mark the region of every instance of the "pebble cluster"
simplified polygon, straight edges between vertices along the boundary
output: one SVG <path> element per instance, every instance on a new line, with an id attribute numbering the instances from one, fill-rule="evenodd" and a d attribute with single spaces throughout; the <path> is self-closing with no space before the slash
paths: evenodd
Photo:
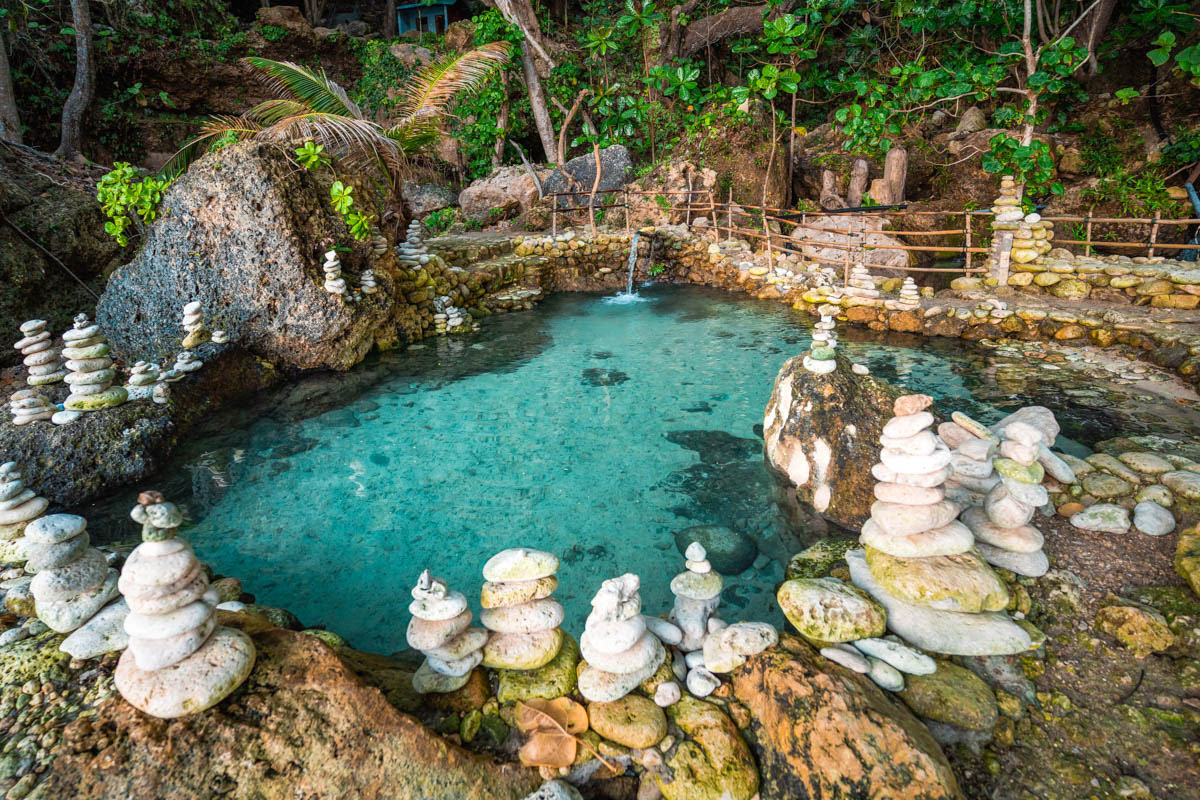
<path id="1" fill-rule="evenodd" d="M 1152 451 L 1134 436 L 1132 440 L 1116 440 L 1097 444 L 1100 451 L 1080 460 L 1064 454 L 1063 459 L 1069 459 L 1072 477 L 1059 479 L 1051 486 L 1051 498 L 1059 515 L 1068 517 L 1072 525 L 1082 530 L 1121 535 L 1133 528 L 1146 535 L 1161 536 L 1174 532 L 1177 523 L 1172 509 L 1180 503 L 1188 504 L 1200 498 L 1200 463 L 1176 452 Z"/>
<path id="2" fill-rule="evenodd" d="M 34 598 L 37 616 L 51 629 L 61 633 L 73 631 L 84 624 L 118 595 L 117 570 L 110 568 L 104 555 L 91 546 L 85 518 L 68 514 L 55 514 L 41 517 L 27 525 L 22 546 L 26 572 L 35 574 L 29 588 Z"/>
<path id="3" fill-rule="evenodd" d="M 43 514 L 49 505 L 49 500 L 39 496 L 25 486 L 20 470 L 15 462 L 6 462 L 0 466 L 0 545 L 3 549 L 3 561 L 18 562 L 26 560 L 21 554 L 19 540 L 28 524 Z"/>
<path id="4" fill-rule="evenodd" d="M 444 693 L 457 690 L 466 684 L 472 670 L 480 664 L 483 658 L 482 648 L 488 637 L 488 632 L 483 628 L 470 627 L 471 615 L 465 596 L 459 592 L 448 590 L 444 581 L 433 577 L 426 569 L 411 592 L 413 599 L 408 608 L 413 617 L 407 630 L 408 645 L 423 653 L 426 657 L 412 678 L 413 689 L 419 693 Z"/>
<path id="5" fill-rule="evenodd" d="M 23 357 L 23 363 L 28 369 L 26 383 L 31 386 L 38 386 L 52 384 L 63 380 L 67 374 L 61 363 L 60 351 L 53 346 L 52 337 L 45 320 L 28 320 L 19 327 L 23 337 L 14 344 L 14 348 L 20 351 Z"/>
<path id="6" fill-rule="evenodd" d="M 122 386 L 112 386 L 116 376 L 107 341 L 97 324 L 92 323 L 85 313 L 75 316 L 73 328 L 63 334 L 64 347 L 61 354 L 67 359 L 66 366 L 71 372 L 63 379 L 71 386 L 71 393 L 63 403 L 66 411 L 84 412 L 95 411 L 120 405 L 127 400 L 127 392 Z"/>
<path id="7" fill-rule="evenodd" d="M 531 670 L 547 665 L 558 653 L 564 636 L 559 627 L 564 617 L 564 608 L 551 596 L 558 584 L 555 575 L 559 567 L 559 557 L 547 552 L 526 548 L 512 548 L 496 553 L 483 566 L 484 585 L 481 590 L 481 623 L 492 633 L 483 649 L 483 665 L 495 669 Z"/>
<path id="8" fill-rule="evenodd" d="M 36 386 L 17 391 L 10 397 L 10 409 L 13 415 L 13 425 L 22 426 L 40 420 L 50 420 L 58 409 L 47 398 L 42 395 L 40 388 Z"/>
<path id="9" fill-rule="evenodd" d="M 591 602 L 592 608 L 580 639 L 580 650 L 585 662 L 579 666 L 578 687 L 581 694 L 591 702 L 612 702 L 628 694 L 656 672 L 666 659 L 666 651 L 662 643 L 649 629 L 641 614 L 640 581 L 637 575 L 629 573 L 606 580 Z"/>

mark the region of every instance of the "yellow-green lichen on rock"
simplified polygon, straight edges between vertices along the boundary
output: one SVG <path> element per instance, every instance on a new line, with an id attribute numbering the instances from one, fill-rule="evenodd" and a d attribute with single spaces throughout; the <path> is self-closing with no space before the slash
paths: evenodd
<path id="1" fill-rule="evenodd" d="M 752 755 L 733 722 L 715 705 L 686 695 L 668 710 L 672 720 L 687 736 L 666 763 L 671 772 L 670 781 L 663 775 L 656 775 L 662 794 L 667 800 L 748 800 L 757 793 L 759 784 L 757 768 Z"/>
<path id="2" fill-rule="evenodd" d="M 501 702 L 511 702 L 536 698 L 552 699 L 566 695 L 574 689 L 576 681 L 576 666 L 579 659 L 579 650 L 576 641 L 568 634 L 562 634 L 562 645 L 554 658 L 542 667 L 531 670 L 497 670 L 498 680 L 497 699 Z"/>
<path id="3" fill-rule="evenodd" d="M 990 731 L 997 721 L 998 706 L 993 692 L 983 680 L 970 671 L 951 662 L 942 660 L 934 673 L 926 675 L 905 675 L 905 688 L 898 694 L 914 713 L 919 716 L 970 730 Z"/>
<path id="4" fill-rule="evenodd" d="M 0 648 L 0 685 L 19 685 L 31 680 L 65 680 L 67 665 L 72 657 L 58 648 L 67 635 L 50 631 L 39 634 Z"/>
<path id="5" fill-rule="evenodd" d="M 899 558 L 867 546 L 865 550 L 867 563 L 875 580 L 890 594 L 912 603 L 925 605 L 938 610 L 972 613 L 1005 610 L 1009 601 L 1009 593 L 1003 581 L 976 552 L 970 551 L 956 555 L 919 558 Z"/>
<path id="6" fill-rule="evenodd" d="M 1177 572 L 1188 584 L 1196 594 L 1200 596 L 1200 527 L 1190 527 L 1180 533 L 1177 542 L 1175 558 L 1175 568 Z"/>
<path id="7" fill-rule="evenodd" d="M 1097 613 L 1095 623 L 1096 629 L 1115 638 L 1139 658 L 1168 649 L 1176 643 L 1176 638 L 1170 629 L 1166 620 L 1162 615 L 1154 611 L 1130 605 L 1111 605 L 1101 608 Z"/>

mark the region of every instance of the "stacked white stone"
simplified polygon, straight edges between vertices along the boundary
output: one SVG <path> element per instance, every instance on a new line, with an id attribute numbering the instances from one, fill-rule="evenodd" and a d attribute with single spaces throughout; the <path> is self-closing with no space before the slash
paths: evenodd
<path id="1" fill-rule="evenodd" d="M 847 285 L 843 292 L 847 295 L 865 298 L 876 298 L 880 297 L 880 291 L 876 286 L 870 273 L 862 263 L 858 263 L 852 268 Z"/>
<path id="2" fill-rule="evenodd" d="M 22 536 L 27 525 L 44 513 L 49 504 L 48 500 L 37 495 L 23 484 L 21 472 L 15 462 L 6 462 L 0 466 L 0 561 L 9 562 L 19 562 L 24 561 Z"/>
<path id="3" fill-rule="evenodd" d="M 67 358 L 66 367 L 71 371 L 64 380 L 71 386 L 71 392 L 63 404 L 66 410 L 82 412 L 101 410 L 119 405 L 127 401 L 127 392 L 122 386 L 111 386 L 116 376 L 109 353 L 110 348 L 98 325 L 91 322 L 85 313 L 75 316 L 73 329 L 63 333 L 64 347 L 61 354 Z"/>
<path id="4" fill-rule="evenodd" d="M 682 638 L 678 645 L 681 650 L 686 653 L 700 650 L 708 630 L 708 625 L 719 604 L 723 582 L 721 576 L 713 570 L 708 560 L 705 548 L 698 542 L 692 542 L 685 550 L 685 570 L 674 577 L 670 585 L 674 598 L 674 604 L 669 619 L 682 631 Z"/>
<path id="5" fill-rule="evenodd" d="M 947 497 L 963 506 L 983 506 L 986 496 L 1000 481 L 993 468 L 993 458 L 997 444 L 995 440 L 968 436 L 962 439 L 946 438 L 952 434 L 948 433 L 941 440 L 954 447 L 951 463 L 952 474 L 944 485 Z M 949 425 L 954 423 L 944 423 L 939 428 L 939 434 Z"/>
<path id="6" fill-rule="evenodd" d="M 109 567 L 104 555 L 90 545 L 85 518 L 68 514 L 55 514 L 38 518 L 27 525 L 22 546 L 26 571 L 35 574 L 30 586 L 37 616 L 51 629 L 61 633 L 73 631 L 86 622 L 118 594 L 118 571 Z"/>
<path id="7" fill-rule="evenodd" d="M 175 373 L 178 377 L 163 377 L 169 382 L 174 382 L 180 379 L 188 373 L 193 372 L 199 369 L 203 366 L 203 362 L 199 359 L 191 351 L 185 350 L 178 354 L 172 368 L 171 372 Z"/>
<path id="8" fill-rule="evenodd" d="M 899 292 L 899 302 L 902 307 L 910 310 L 920 307 L 920 291 L 914 280 L 910 277 L 905 277 L 904 281 Z"/>
<path id="9" fill-rule="evenodd" d="M 772 625 L 762 622 L 737 622 L 714 630 L 705 637 L 703 649 L 704 668 L 711 673 L 720 674 L 731 672 L 745 662 L 747 658 L 775 645 L 778 641 L 778 633 Z"/>
<path id="10" fill-rule="evenodd" d="M 1052 443 L 1040 429 L 1018 419 L 1002 427 L 1001 456 L 993 461 L 999 477 L 998 483 L 989 491 L 983 508 L 968 508 L 961 518 L 974 533 L 979 552 L 988 563 L 1028 577 L 1039 577 L 1048 571 L 1048 560 L 1042 548 L 1044 540 L 1040 531 L 1031 524 L 1036 509 L 1049 503 L 1048 491 L 1041 485 L 1045 470 L 1039 462 L 1041 448 Z"/>
<path id="11" fill-rule="evenodd" d="M 803 356 L 802 364 L 807 370 L 815 374 L 829 374 L 836 370 L 836 350 L 837 340 L 834 317 L 840 310 L 836 305 L 823 304 L 818 307 L 820 318 L 814 325 L 812 348 Z"/>
<path id="12" fill-rule="evenodd" d="M 45 320 L 30 320 L 19 326 L 23 337 L 13 345 L 23 355 L 23 364 L 30 370 L 25 382 L 31 386 L 47 385 L 61 381 L 67 374 L 61 363 L 60 351 L 53 346 L 52 337 Z"/>
<path id="13" fill-rule="evenodd" d="M 378 292 L 377 284 L 376 284 L 374 271 L 371 268 L 363 271 L 360 278 L 361 290 L 363 294 L 370 295 Z"/>
<path id="14" fill-rule="evenodd" d="M 219 601 L 209 584 L 206 572 L 188 544 L 175 536 L 183 518 L 179 509 L 156 492 L 143 492 L 130 516 L 142 526 L 142 542 L 128 557 L 120 575 L 119 586 L 131 611 L 123 623 L 130 642 L 115 671 L 115 686 L 127 702 L 146 713 L 161 718 L 174 718 L 205 710 L 226 697 L 249 676 L 255 660 L 255 646 L 244 632 L 216 625 L 215 608 Z"/>
<path id="15" fill-rule="evenodd" d="M 1052 249 L 1051 241 L 1054 236 L 1052 223 L 1043 220 L 1039 214 L 1031 213 L 1024 218 L 1024 223 L 1030 227 L 1033 240 L 1033 246 L 1039 256 L 1046 254 Z"/>
<path id="16" fill-rule="evenodd" d="M 325 276 L 324 287 L 330 293 L 341 295 L 345 294 L 347 289 L 345 280 L 342 276 L 340 260 L 335 250 L 325 252 L 325 260 L 323 267 Z"/>
<path id="17" fill-rule="evenodd" d="M 211 334 L 204 325 L 201 310 L 201 304 L 197 301 L 186 303 L 183 309 L 182 327 L 186 331 L 181 346 L 185 349 L 190 349 L 210 341 Z"/>
<path id="18" fill-rule="evenodd" d="M 471 325 L 471 319 L 465 310 L 453 306 L 450 296 L 442 296 L 435 299 L 435 310 L 434 319 L 436 333 L 452 333 L 464 329 L 469 329 Z"/>
<path id="19" fill-rule="evenodd" d="M 1001 178 L 1000 196 L 995 201 L 992 209 L 993 215 L 993 230 L 1015 230 L 1024 217 L 1017 194 L 1016 183 L 1012 175 L 1006 175 Z"/>
<path id="20" fill-rule="evenodd" d="M 619 577 L 606 580 L 591 602 L 592 608 L 580 639 L 580 650 L 584 660 L 578 667 L 578 690 L 590 702 L 611 702 L 626 695 L 655 673 L 665 660 L 667 653 L 662 643 L 648 628 L 641 614 L 640 581 L 636 574 L 627 573 Z"/>
<path id="21" fill-rule="evenodd" d="M 1035 230 L 1033 224 L 1028 221 L 1031 216 L 1040 219 L 1037 214 L 1031 214 L 1018 225 L 1014 234 L 1010 259 L 1016 263 L 1029 263 L 1036 259 L 1040 254 L 1036 236 L 1040 233 L 1044 241 L 1045 233 L 1044 229 Z"/>
<path id="22" fill-rule="evenodd" d="M 557 654 L 563 642 L 563 632 L 558 628 L 564 617 L 564 608 L 550 596 L 558 584 L 555 575 L 559 566 L 559 557 L 547 552 L 526 548 L 510 548 L 496 554 L 485 563 L 483 570 L 484 583 L 481 593 L 481 623 L 492 633 L 483 649 L 483 666 L 495 669 L 531 670 L 547 665 Z"/>
<path id="23" fill-rule="evenodd" d="M 228 334 L 225 330 L 213 330 L 211 337 L 211 341 L 216 344 L 224 344 L 229 341 Z"/>
<path id="24" fill-rule="evenodd" d="M 46 398 L 42 395 L 40 389 L 36 387 L 16 391 L 10 398 L 10 408 L 13 415 L 13 424 L 18 427 L 40 420 L 50 420 L 58 409 Z"/>
<path id="25" fill-rule="evenodd" d="M 407 640 L 410 646 L 425 654 L 425 659 L 412 678 L 413 689 L 419 693 L 444 693 L 457 690 L 467 683 L 471 673 L 483 660 L 482 649 L 489 636 L 486 629 L 469 626 L 471 615 L 465 596 L 459 592 L 448 591 L 445 581 L 433 577 L 428 569 L 421 573 L 412 593 L 413 600 L 408 607 L 413 616 L 407 631 Z"/>
<path id="26" fill-rule="evenodd" d="M 160 373 L 159 366 L 155 363 L 142 361 L 138 361 L 131 367 L 131 374 L 125 386 L 130 400 L 152 398 L 154 387 L 160 380 Z"/>
<path id="27" fill-rule="evenodd" d="M 372 254 L 376 257 L 380 257 L 386 254 L 388 249 L 388 241 L 382 234 L 376 233 L 371 237 L 372 249 Z"/>

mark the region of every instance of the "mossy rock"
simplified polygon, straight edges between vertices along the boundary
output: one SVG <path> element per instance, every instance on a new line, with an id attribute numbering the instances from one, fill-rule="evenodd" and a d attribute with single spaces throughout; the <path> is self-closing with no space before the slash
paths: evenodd
<path id="1" fill-rule="evenodd" d="M 649 697 L 653 697 L 657 690 L 660 684 L 677 680 L 672 665 L 673 658 L 669 654 L 659 666 L 655 673 L 640 684 L 640 690 Z"/>
<path id="2" fill-rule="evenodd" d="M 671 720 L 687 735 L 666 763 L 672 773 L 672 780 L 666 781 L 662 775 L 655 775 L 665 800 L 748 800 L 757 793 L 759 785 L 758 771 L 752 755 L 732 720 L 713 704 L 686 695 L 669 709 Z"/>
<path id="3" fill-rule="evenodd" d="M 0 649 L 0 685 L 20 685 L 31 680 L 41 682 L 45 680 L 65 680 L 67 676 L 67 665 L 71 659 L 70 655 L 58 649 L 67 635 L 50 631 L 16 642 Z"/>
<path id="4" fill-rule="evenodd" d="M 857 540 L 834 538 L 821 540 L 802 551 L 792 556 L 785 570 L 785 579 L 802 578 L 818 578 L 828 576 L 832 568 L 843 560 L 846 552 L 859 546 Z"/>
<path id="5" fill-rule="evenodd" d="M 908 602 L 928 606 L 939 610 L 972 613 L 1005 610 L 1009 601 L 1009 594 L 1004 583 L 976 551 L 972 551 L 950 556 L 938 556 L 923 558 L 898 558 L 870 547 L 865 547 L 866 561 L 875 580 L 890 594 Z"/>
<path id="6" fill-rule="evenodd" d="M 1200 529 L 1192 527 L 1181 532 L 1178 538 L 1174 563 L 1177 572 L 1188 584 L 1196 594 L 1200 596 Z"/>
<path id="7" fill-rule="evenodd" d="M 998 719 L 998 706 L 992 691 L 983 680 L 968 670 L 948 661 L 939 661 L 937 671 L 928 675 L 905 675 L 905 689 L 898 693 L 907 706 L 919 716 L 970 730 L 981 731 L 990 731 Z"/>
<path id="8" fill-rule="evenodd" d="M 885 629 L 887 616 L 882 606 L 864 591 L 855 586 L 832 577 L 822 578 L 797 578 L 785 581 L 779 588 L 775 597 L 784 615 L 800 634 L 811 641 L 838 642 L 881 636 Z"/>
<path id="9" fill-rule="evenodd" d="M 1100 609 L 1096 616 L 1095 625 L 1096 629 L 1115 638 L 1139 658 L 1168 649 L 1177 642 L 1175 636 L 1171 631 L 1165 618 L 1157 612 L 1130 605 L 1110 605 Z"/>
<path id="10" fill-rule="evenodd" d="M 614 701 L 589 703 L 587 709 L 590 725 L 599 735 L 620 745 L 635 748 L 648 748 L 657 744 L 667 735 L 667 721 L 663 710 L 648 698 L 639 694 L 630 694 Z"/>
<path id="11" fill-rule="evenodd" d="M 556 656 L 544 666 L 534 670 L 496 670 L 499 680 L 497 698 L 501 703 L 537 698 L 552 699 L 569 694 L 575 687 L 577 674 L 576 669 L 580 656 L 577 642 L 568 634 L 563 633 L 561 646 Z"/>

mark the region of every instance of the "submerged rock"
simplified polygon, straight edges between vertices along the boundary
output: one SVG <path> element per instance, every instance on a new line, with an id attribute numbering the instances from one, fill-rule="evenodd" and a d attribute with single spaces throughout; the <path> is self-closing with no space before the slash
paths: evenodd
<path id="1" fill-rule="evenodd" d="M 674 535 L 675 543 L 682 556 L 692 542 L 699 542 L 704 548 L 707 554 L 707 558 L 714 570 L 725 575 L 736 575 L 749 568 L 757 555 L 757 547 L 754 540 L 746 534 L 718 525 L 696 525 L 677 531 Z"/>

